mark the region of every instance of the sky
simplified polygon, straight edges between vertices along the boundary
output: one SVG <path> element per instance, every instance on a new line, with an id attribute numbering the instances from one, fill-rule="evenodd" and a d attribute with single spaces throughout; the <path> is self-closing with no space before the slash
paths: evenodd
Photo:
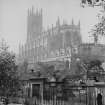
<path id="1" fill-rule="evenodd" d="M 88 33 L 94 24 L 98 22 L 97 21 L 98 19 L 96 17 L 98 12 L 99 14 L 100 7 L 96 7 L 94 8 L 90 7 L 82 8 L 80 5 L 80 0 L 0 0 L 0 37 L 5 39 L 5 40 L 10 47 L 10 49 L 16 53 L 18 53 L 18 49 L 19 43 L 24 44 L 26 40 L 27 32 L 27 14 L 28 8 L 34 7 L 34 11 L 36 11 L 37 7 L 38 9 L 42 8 L 43 10 L 43 27 L 46 29 L 48 26 L 51 27 L 53 23 L 55 26 L 55 23 L 59 15 L 59 17 L 62 25 L 64 19 L 65 20 L 66 20 L 68 24 L 71 24 L 72 19 L 74 19 L 74 23 L 77 24 L 78 24 L 79 19 L 81 23 L 81 32 L 83 40 L 83 42 L 91 42 L 91 39 L 89 33 Z M 104 42 L 104 39 L 103 40 Z"/>

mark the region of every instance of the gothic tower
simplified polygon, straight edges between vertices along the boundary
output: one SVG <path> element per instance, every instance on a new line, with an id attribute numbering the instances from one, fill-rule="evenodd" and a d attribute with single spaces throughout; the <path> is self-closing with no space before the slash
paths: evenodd
<path id="1" fill-rule="evenodd" d="M 34 42 L 35 38 L 42 32 L 42 28 L 43 24 L 42 19 L 42 9 L 40 10 L 37 9 L 35 13 L 33 6 L 31 10 L 30 8 L 28 11 L 27 22 L 27 43 L 31 43 L 30 44 Z"/>

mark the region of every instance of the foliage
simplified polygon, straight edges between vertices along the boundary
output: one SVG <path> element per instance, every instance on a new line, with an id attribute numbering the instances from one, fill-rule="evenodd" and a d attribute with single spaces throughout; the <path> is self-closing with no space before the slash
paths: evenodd
<path id="1" fill-rule="evenodd" d="M 12 95 L 16 93 L 17 87 L 19 87 L 18 84 L 19 86 L 18 79 L 18 78 L 16 74 L 17 72 L 17 67 L 15 63 L 15 55 L 8 51 L 8 48 L 6 46 L 2 46 L 1 48 L 0 57 L 0 95 L 5 95 L 3 96 L 8 95 Z"/>
<path id="2" fill-rule="evenodd" d="M 103 5 L 105 1 L 105 0 L 81 0 L 82 7 L 86 6 L 86 5 L 94 7 L 95 6 L 103 6 Z"/>
<path id="3" fill-rule="evenodd" d="M 99 17 L 99 22 L 98 23 L 94 25 L 93 30 L 92 28 L 91 33 L 94 38 L 94 43 L 97 44 L 99 37 L 100 36 L 105 36 L 105 19 L 104 15 L 105 9 L 105 0 L 81 0 L 82 7 L 85 7 L 86 5 L 94 7 L 95 6 L 101 6 L 103 10 L 101 10 L 102 12 L 101 16 L 97 16 Z"/>
<path id="4" fill-rule="evenodd" d="M 101 76 L 100 72 L 104 72 L 104 70 L 102 66 L 102 61 L 98 60 L 93 60 L 95 59 L 88 61 L 82 61 L 78 63 L 79 67 L 83 70 L 81 71 L 86 71 L 84 73 L 89 77 L 93 77 L 94 78 L 96 76 Z"/>
<path id="5" fill-rule="evenodd" d="M 94 38 L 94 42 L 97 43 L 98 41 L 98 37 L 101 36 L 105 36 L 105 17 L 104 16 L 100 16 L 100 19 L 98 23 L 94 25 L 93 30 L 92 28 L 91 32 Z"/>

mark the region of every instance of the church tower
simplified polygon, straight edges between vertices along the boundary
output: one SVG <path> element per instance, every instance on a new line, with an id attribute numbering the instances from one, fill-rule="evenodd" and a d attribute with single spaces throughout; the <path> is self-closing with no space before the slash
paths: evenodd
<path id="1" fill-rule="evenodd" d="M 35 13 L 33 6 L 32 8 L 28 10 L 27 23 L 27 43 L 28 43 L 32 44 L 37 36 L 42 32 L 43 23 L 42 20 L 42 9 L 38 10 L 38 8 Z"/>

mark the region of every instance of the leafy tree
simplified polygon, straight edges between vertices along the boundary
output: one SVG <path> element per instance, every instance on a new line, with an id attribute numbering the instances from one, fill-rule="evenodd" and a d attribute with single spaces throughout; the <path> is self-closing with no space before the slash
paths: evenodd
<path id="1" fill-rule="evenodd" d="M 99 36 L 105 36 L 105 0 L 81 0 L 81 5 L 82 7 L 89 6 L 94 7 L 98 6 L 102 7 L 101 11 L 102 12 L 98 14 L 99 22 L 98 23 L 94 25 L 93 30 L 92 28 L 91 33 L 94 38 L 94 43 L 97 44 L 98 42 Z M 91 71 L 95 71 L 96 69 L 97 73 L 99 70 L 99 72 L 103 72 L 104 71 L 101 65 L 102 65 L 102 61 L 98 60 L 91 60 L 93 61 L 89 61 L 88 63 L 84 63 L 83 61 L 83 64 L 87 65 L 87 68 L 86 69 Z"/>
<path id="2" fill-rule="evenodd" d="M 94 79 L 95 77 L 100 77 L 100 76 L 103 76 L 101 75 L 104 71 L 103 67 L 102 66 L 103 61 L 97 59 L 97 60 L 96 59 L 93 59 L 93 60 L 81 60 L 77 63 L 77 66 L 79 66 L 79 68 L 78 69 L 80 69 L 81 71 L 78 71 L 78 74 L 82 73 L 83 74 L 87 75 L 88 78 L 93 78 Z M 81 72 L 82 71 L 82 72 Z"/>
<path id="3" fill-rule="evenodd" d="M 103 6 L 104 8 L 104 5 L 103 5 L 105 1 L 105 0 L 81 0 L 81 5 L 84 7 L 87 5 L 92 7 L 97 6 Z"/>
<path id="4" fill-rule="evenodd" d="M 0 95 L 6 96 L 8 95 L 12 95 L 14 94 L 15 95 L 17 90 L 17 86 L 18 88 L 19 86 L 18 78 L 16 74 L 17 74 L 17 67 L 15 63 L 15 55 L 8 51 L 8 46 L 7 48 L 6 44 L 3 43 L 5 42 L 1 42 L 1 47 L 0 51 L 1 49 L 0 54 Z"/>
<path id="5" fill-rule="evenodd" d="M 105 36 L 105 15 L 104 17 L 105 11 L 105 0 L 81 0 L 81 6 L 84 7 L 88 5 L 89 6 L 93 7 L 97 6 L 101 6 L 103 10 L 101 10 L 101 15 L 100 13 L 98 14 L 99 22 L 93 26 L 93 30 L 92 28 L 91 33 L 94 39 L 94 43 L 97 44 L 98 42 L 99 36 Z"/>

